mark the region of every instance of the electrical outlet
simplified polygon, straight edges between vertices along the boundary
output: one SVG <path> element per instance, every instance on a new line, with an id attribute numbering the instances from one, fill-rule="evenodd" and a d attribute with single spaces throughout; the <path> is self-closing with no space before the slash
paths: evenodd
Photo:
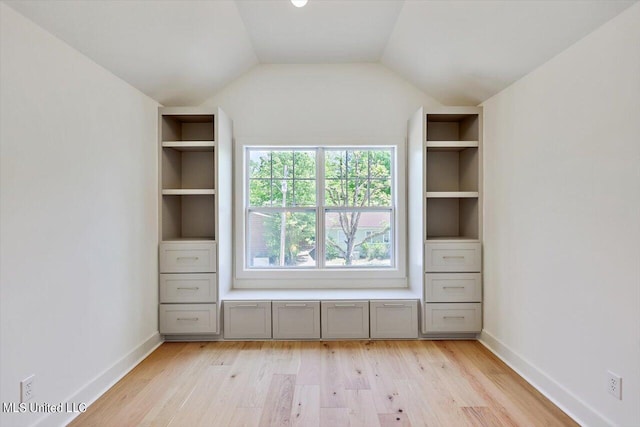
<path id="1" fill-rule="evenodd" d="M 608 392 L 619 400 L 622 400 L 622 378 L 616 374 L 610 371 L 607 371 L 607 386 Z"/>
<path id="2" fill-rule="evenodd" d="M 32 375 L 21 381 L 20 385 L 21 387 L 21 400 L 20 398 L 21 404 L 30 400 L 34 397 L 34 381 L 35 375 Z"/>

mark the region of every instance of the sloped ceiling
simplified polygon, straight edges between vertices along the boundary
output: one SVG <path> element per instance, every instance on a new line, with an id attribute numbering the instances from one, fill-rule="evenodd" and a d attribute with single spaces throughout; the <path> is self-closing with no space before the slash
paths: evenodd
<path id="1" fill-rule="evenodd" d="M 237 77 L 258 63 L 256 56 L 235 3 L 231 1 L 140 1 L 44 0 L 40 1 L 17 1 L 7 2 L 10 6 L 130 84 L 164 105 L 196 105 Z"/>
<path id="2" fill-rule="evenodd" d="M 514 1 L 406 1 L 382 58 L 382 62 L 446 105 L 477 105 L 544 63 L 634 3 L 621 1 L 566 1 L 518 0 Z"/>
<path id="3" fill-rule="evenodd" d="M 164 105 L 197 105 L 257 64 L 380 62 L 446 105 L 476 105 L 496 93 L 563 50 L 635 2 L 626 0 L 486 1 L 352 0 L 312 0 L 303 8 L 294 8 L 288 0 L 213 0 L 209 1 L 165 0 L 94 1 L 88 0 L 28 1 L 13 0 L 6 3 L 113 73 Z"/>

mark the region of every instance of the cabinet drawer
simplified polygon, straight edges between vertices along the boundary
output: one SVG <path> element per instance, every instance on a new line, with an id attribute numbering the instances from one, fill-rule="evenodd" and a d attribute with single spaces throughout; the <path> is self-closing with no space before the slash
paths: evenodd
<path id="1" fill-rule="evenodd" d="M 479 302 L 482 300 L 481 277 L 481 273 L 427 273 L 425 276 L 425 292 L 427 302 Z"/>
<path id="2" fill-rule="evenodd" d="M 160 334 L 202 334 L 217 333 L 217 315 L 216 304 L 161 304 L 159 307 L 159 324 Z"/>
<path id="3" fill-rule="evenodd" d="M 319 301 L 272 301 L 272 313 L 273 335 L 273 339 L 315 339 L 320 338 L 320 306 Z"/>
<path id="4" fill-rule="evenodd" d="M 332 339 L 339 338 L 369 338 L 369 301 L 322 301 L 321 310 L 322 338 Z"/>
<path id="5" fill-rule="evenodd" d="M 160 273 L 199 272 L 216 272 L 216 244 L 212 242 L 164 242 L 160 244 Z"/>
<path id="6" fill-rule="evenodd" d="M 426 323 L 426 333 L 448 332 L 467 333 L 476 333 L 481 331 L 482 325 L 481 303 L 426 303 L 425 317 Z"/>
<path id="7" fill-rule="evenodd" d="M 418 334 L 418 305 L 416 300 L 385 300 L 383 301 L 371 301 L 370 305 L 371 315 L 371 338 L 417 338 Z"/>
<path id="8" fill-rule="evenodd" d="M 192 273 L 190 274 L 160 274 L 160 303 L 211 303 L 216 302 L 216 273 Z"/>
<path id="9" fill-rule="evenodd" d="M 434 242 L 432 243 L 427 243 L 425 249 L 425 264 L 426 272 L 481 272 L 481 246 L 479 242 Z"/>
<path id="10" fill-rule="evenodd" d="M 258 339 L 271 338 L 271 301 L 224 301 L 223 312 L 224 310 L 224 335 L 225 339 Z"/>

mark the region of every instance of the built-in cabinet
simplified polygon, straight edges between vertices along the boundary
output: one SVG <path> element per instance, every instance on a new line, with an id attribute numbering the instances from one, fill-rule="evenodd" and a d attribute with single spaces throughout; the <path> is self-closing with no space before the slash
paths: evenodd
<path id="1" fill-rule="evenodd" d="M 409 121 L 408 149 L 409 229 L 409 281 L 422 284 L 422 333 L 429 335 L 447 335 L 479 333 L 482 325 L 482 109 L 475 107 L 445 107 L 429 111 L 421 108 Z"/>
<path id="2" fill-rule="evenodd" d="M 272 314 L 271 301 L 223 301 L 224 319 L 224 339 L 268 339 L 272 337 Z"/>
<path id="3" fill-rule="evenodd" d="M 231 179 L 232 123 L 219 108 L 168 107 L 159 109 L 159 191 L 160 195 L 159 266 L 159 332 L 170 339 L 172 335 L 217 335 L 220 331 L 220 305 L 218 288 L 221 282 L 228 283 L 231 279 Z"/>
<path id="4" fill-rule="evenodd" d="M 473 107 L 445 107 L 432 111 L 419 110 L 409 121 L 408 150 L 408 268 L 411 293 L 420 299 L 379 300 L 375 299 L 297 300 L 221 301 L 221 289 L 224 295 L 232 288 L 232 123 L 219 108 L 168 107 L 159 109 L 159 242 L 159 328 L 165 339 L 209 338 L 214 339 L 418 339 L 419 328 L 425 337 L 463 336 L 480 332 L 482 321 L 482 109 Z"/>
<path id="5" fill-rule="evenodd" d="M 369 301 L 363 301 L 341 300 L 339 301 L 322 301 L 321 307 L 322 339 L 358 339 L 369 338 Z"/>
<path id="6" fill-rule="evenodd" d="M 416 339 L 418 335 L 418 300 L 348 300 L 315 301 L 310 300 L 236 301 L 224 301 L 224 339 L 279 339 L 283 340 L 346 339 Z"/>

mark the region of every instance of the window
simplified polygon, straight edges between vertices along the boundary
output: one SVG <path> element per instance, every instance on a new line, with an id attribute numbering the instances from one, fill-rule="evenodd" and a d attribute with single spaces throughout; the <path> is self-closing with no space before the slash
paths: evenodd
<path id="1" fill-rule="evenodd" d="M 288 148 L 267 149 L 262 147 L 245 149 L 245 243 L 245 269 L 311 269 L 320 270 L 389 268 L 395 266 L 394 249 L 395 218 L 394 187 L 394 149 L 387 147 L 348 148 L 344 147 Z"/>

